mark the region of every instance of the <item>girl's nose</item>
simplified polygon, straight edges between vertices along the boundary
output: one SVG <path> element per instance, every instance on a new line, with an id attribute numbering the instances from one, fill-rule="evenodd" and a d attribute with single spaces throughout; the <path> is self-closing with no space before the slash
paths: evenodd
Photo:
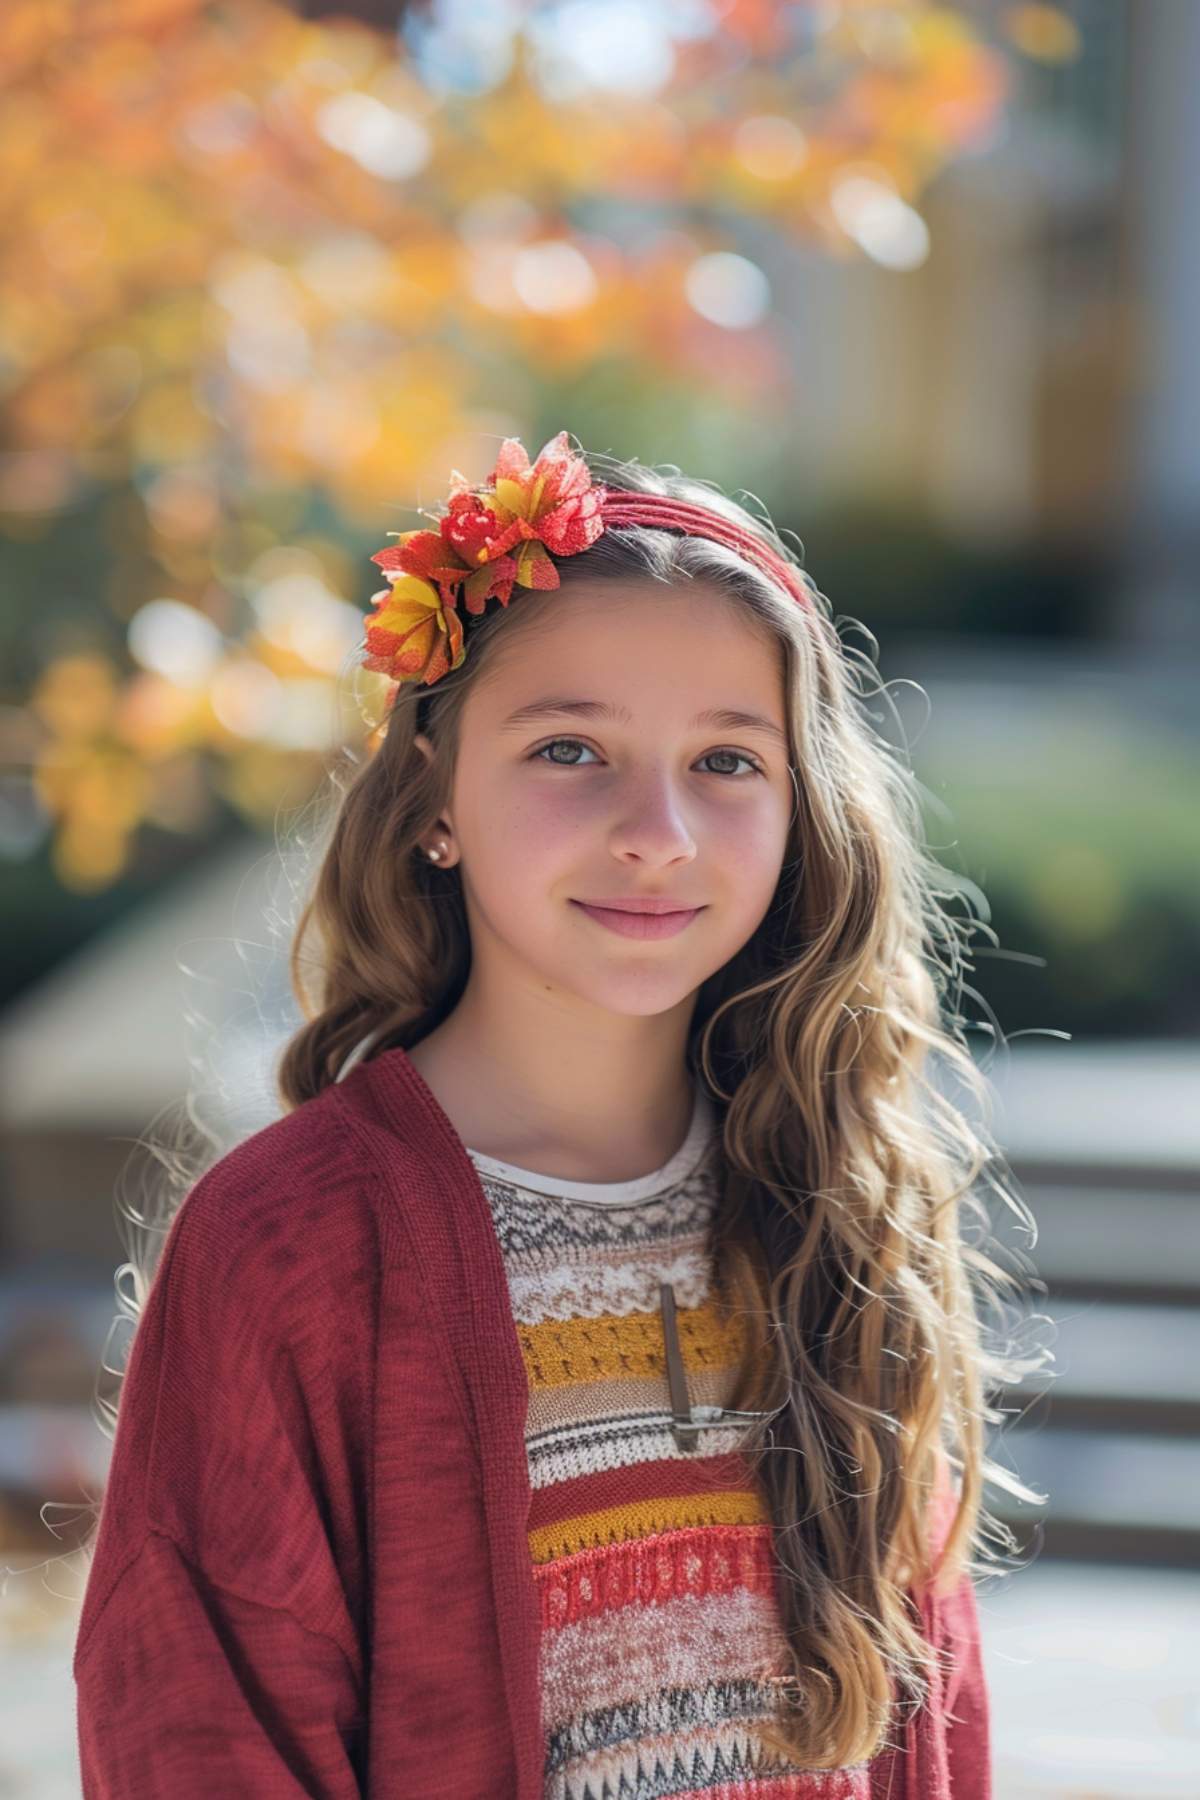
<path id="1" fill-rule="evenodd" d="M 635 854 L 647 862 L 671 861 L 694 856 L 696 851 L 695 839 L 673 782 L 666 773 L 650 774 L 632 785 L 611 835 L 611 846 L 618 855 Z"/>

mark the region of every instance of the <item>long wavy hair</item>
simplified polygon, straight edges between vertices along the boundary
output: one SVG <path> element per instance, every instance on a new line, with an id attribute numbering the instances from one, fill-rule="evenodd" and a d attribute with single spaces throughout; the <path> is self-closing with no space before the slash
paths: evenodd
<path id="1" fill-rule="evenodd" d="M 795 807 L 775 898 L 752 938 L 699 988 L 686 1050 L 689 1074 L 708 1089 L 721 1126 L 720 1188 L 711 1241 L 718 1295 L 740 1322 L 745 1350 L 731 1407 L 770 1415 L 742 1436 L 773 1522 L 780 1614 L 789 1657 L 772 1745 L 814 1770 L 865 1761 L 890 1742 L 897 1711 L 926 1697 L 932 1655 L 913 1599 L 934 1581 L 947 1592 L 965 1573 L 995 1572 L 1017 1547 L 1011 1530 L 982 1505 L 985 1481 L 1035 1504 L 1045 1499 L 985 1454 L 987 1428 L 1003 1422 L 996 1400 L 1049 1356 L 1019 1357 L 1004 1321 L 1032 1270 L 1002 1267 L 985 1192 L 1007 1206 L 1035 1242 L 1036 1230 L 990 1134 L 990 1091 L 967 1046 L 963 999 L 973 933 L 991 928 L 951 907 L 979 890 L 938 862 L 924 842 L 920 788 L 906 755 L 877 730 L 867 703 L 882 696 L 875 639 L 855 621 L 836 617 L 805 571 L 811 612 L 736 552 L 707 539 L 648 528 L 609 527 L 590 549 L 559 561 L 560 590 L 524 593 L 468 622 L 466 662 L 430 688 L 405 684 L 363 752 L 343 751 L 317 804 L 311 876 L 292 935 L 288 967 L 302 1018 L 277 1063 L 278 1101 L 287 1112 L 321 1092 L 363 1055 L 416 1044 L 456 1007 L 470 968 L 468 921 L 457 870 L 430 864 L 420 845 L 451 797 L 461 712 L 500 635 L 523 631 L 586 585 L 654 581 L 671 590 L 694 581 L 718 591 L 782 646 Z M 772 523 L 708 482 L 583 451 L 605 486 L 693 500 L 738 521 L 801 566 Z M 950 1473 L 958 1507 L 940 1559 L 931 1557 L 929 1518 L 939 1464 Z M 144 1234 L 130 1316 L 139 1312 L 172 1210 Z M 155 1152 L 182 1198 L 199 1171 L 176 1153 Z M 846 623 L 864 632 L 866 654 L 842 641 Z M 960 1079 L 971 1108 L 954 1104 L 946 1077 Z M 429 760 L 414 742 L 421 731 L 434 747 Z"/>

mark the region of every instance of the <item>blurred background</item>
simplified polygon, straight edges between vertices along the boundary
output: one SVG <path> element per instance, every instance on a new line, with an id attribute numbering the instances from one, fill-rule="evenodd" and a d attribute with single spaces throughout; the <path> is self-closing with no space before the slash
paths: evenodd
<path id="1" fill-rule="evenodd" d="M 361 743 L 384 682 L 354 669 L 377 548 L 443 497 L 452 467 L 481 483 L 505 434 L 535 449 L 564 426 L 588 448 L 678 465 L 766 505 L 833 606 L 879 639 L 881 730 L 908 747 L 929 803 L 929 839 L 987 917 L 962 1011 L 997 1100 L 994 1130 L 1041 1235 L 1016 1240 L 1046 1286 L 1028 1304 L 1054 1321 L 1057 1377 L 1010 1396 L 991 1453 L 1050 1498 L 1042 1509 L 992 1496 L 1022 1543 L 1024 1566 L 979 1591 L 994 1709 L 996 1800 L 1135 1800 L 1200 1794 L 1200 711 L 1196 704 L 1200 623 L 1200 232 L 1200 7 L 1187 0 L 931 5 L 914 0 L 432 0 L 423 5 L 8 0 L 0 15 L 0 841 L 0 1796 L 78 1797 L 70 1652 L 84 1569 L 71 1553 L 108 1466 L 98 1371 L 120 1353 L 117 1210 L 139 1139 L 198 1077 L 200 1049 L 221 1031 L 214 1127 L 231 1142 L 271 1117 L 269 1058 L 295 1021 L 283 964 L 290 886 L 275 843 L 302 813 L 337 745 Z"/>

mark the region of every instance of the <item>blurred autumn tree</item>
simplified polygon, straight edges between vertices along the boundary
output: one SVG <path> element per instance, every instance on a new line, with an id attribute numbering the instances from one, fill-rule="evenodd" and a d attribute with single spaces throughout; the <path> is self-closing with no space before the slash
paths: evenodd
<path id="1" fill-rule="evenodd" d="M 0 13 L 0 348 L 5 762 L 0 849 L 11 865 L 43 866 L 62 891 L 96 900 L 137 876 L 153 842 L 200 843 L 230 816 L 261 825 L 312 788 L 332 746 L 363 733 L 377 676 L 352 678 L 374 547 L 444 489 L 452 467 L 482 480 L 499 437 L 519 433 L 531 448 L 574 418 L 562 401 L 598 379 L 660 400 L 690 390 L 756 426 L 786 417 L 797 401 L 764 274 L 739 246 L 738 222 L 752 220 L 828 252 L 903 268 L 922 249 L 919 196 L 938 171 L 999 129 L 1015 56 L 1054 61 L 1075 54 L 1074 27 L 1052 6 L 999 7 L 990 41 L 966 8 L 894 2 L 793 5 L 743 0 L 712 8 L 632 3 L 326 8 L 184 0 L 10 0 Z"/>

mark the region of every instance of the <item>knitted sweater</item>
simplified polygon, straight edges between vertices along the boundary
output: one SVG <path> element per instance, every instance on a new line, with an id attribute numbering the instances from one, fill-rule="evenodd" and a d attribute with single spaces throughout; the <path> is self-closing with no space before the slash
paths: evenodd
<path id="1" fill-rule="evenodd" d="M 667 1431 L 661 1343 L 647 1282 L 673 1281 L 691 1401 L 721 1403 L 737 1349 L 715 1322 L 699 1240 L 712 1186 L 693 1153 L 710 1139 L 703 1101 L 680 1155 L 640 1184 L 549 1184 L 469 1152 L 404 1050 L 387 1050 L 227 1153 L 192 1190 L 172 1225 L 128 1360 L 110 1468 L 74 1652 L 83 1800 L 318 1797 L 322 1800 L 513 1800 L 768 1795 L 784 1800 L 989 1800 L 987 1712 L 971 1583 L 920 1603 L 924 1628 L 941 1655 L 928 1703 L 900 1726 L 897 1745 L 862 1768 L 821 1775 L 767 1769 L 755 1750 L 753 1723 L 766 1715 L 760 1677 L 776 1649 L 765 1518 L 727 1426 L 681 1454 Z"/>
<path id="2" fill-rule="evenodd" d="M 786 1765 L 766 1760 L 753 1726 L 771 1703 L 757 1675 L 779 1667 L 767 1515 L 731 1425 L 712 1424 L 688 1450 L 673 1439 L 658 1284 L 672 1282 L 690 1399 L 719 1406 L 731 1400 L 739 1337 L 719 1316 L 711 1286 L 707 1234 L 717 1197 L 711 1103 L 698 1087 L 688 1139 L 656 1174 L 627 1182 L 581 1183 L 548 1178 L 471 1151 L 497 1228 L 530 1389 L 526 1434 L 532 1494 L 528 1536 L 541 1616 L 541 1685 L 546 1738 L 546 1800 L 584 1800 L 588 1794 L 708 1792 L 784 1796 Z M 869 1793 L 866 1766 L 846 1773 L 845 1794 Z"/>

